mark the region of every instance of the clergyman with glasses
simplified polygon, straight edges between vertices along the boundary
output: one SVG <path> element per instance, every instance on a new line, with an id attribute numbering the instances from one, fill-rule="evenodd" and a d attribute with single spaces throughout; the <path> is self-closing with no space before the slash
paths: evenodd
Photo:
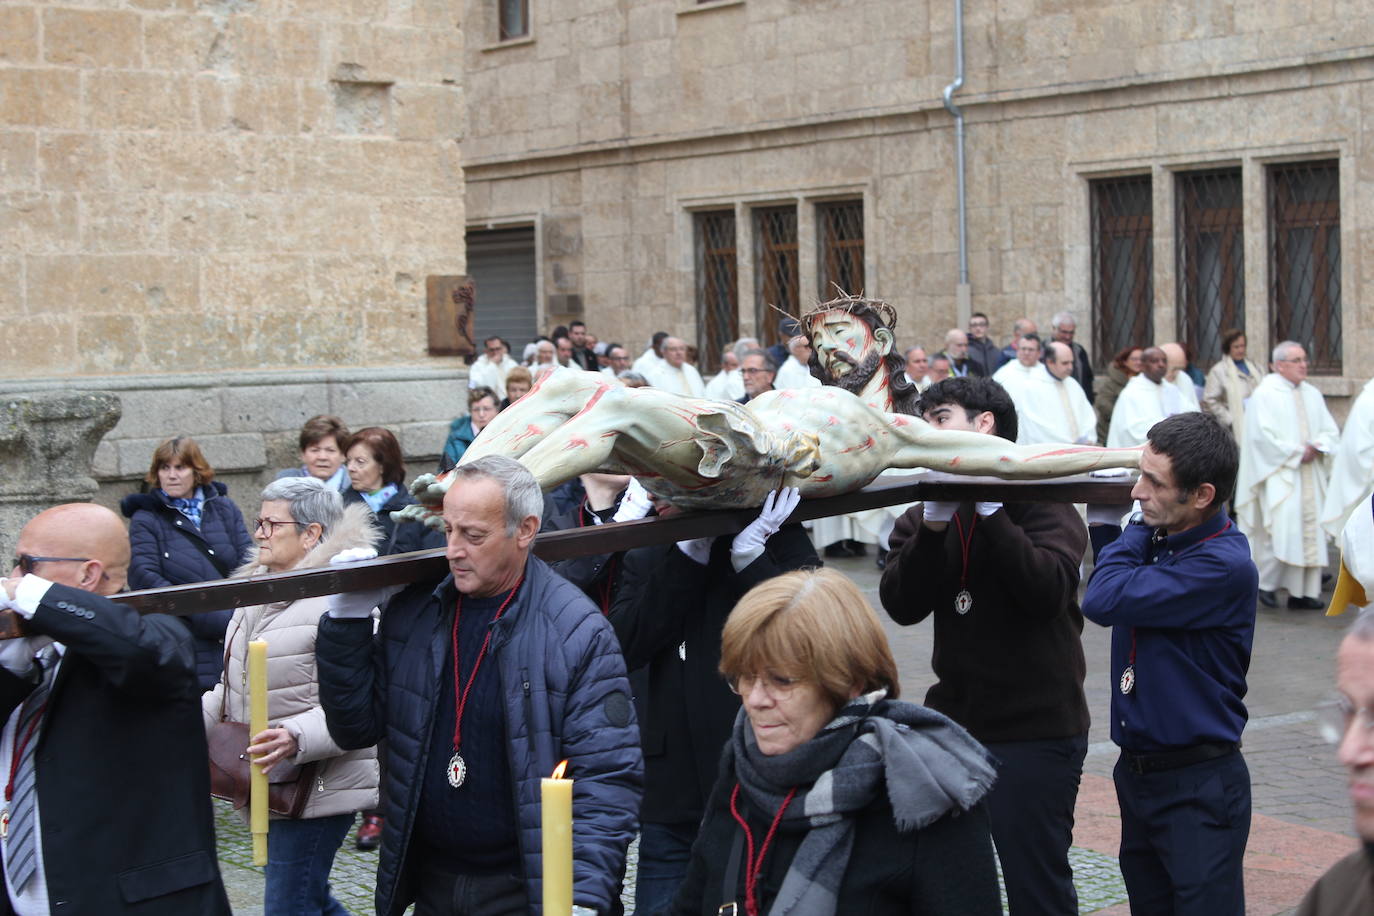
<path id="1" fill-rule="evenodd" d="M 1234 490 L 1239 459 L 1234 438 L 1212 415 L 1188 411 L 1160 421 L 1149 429 L 1133 495 L 1142 511 L 1101 554 L 1081 605 L 1084 617 L 1111 628 L 1111 738 L 1122 749 L 1113 774 L 1121 811 L 1120 865 L 1133 912 L 1239 916 L 1245 913 L 1242 861 L 1251 820 L 1251 782 L 1239 745 L 1248 714 L 1244 701 L 1255 628 L 1258 576 L 1247 540 L 1223 508 Z"/>
<path id="2" fill-rule="evenodd" d="M 0 845 L 8 903 L 1 911 L 28 914 L 63 912 L 113 914 L 230 914 L 218 867 L 209 794 L 209 770 L 192 636 L 181 620 L 162 614 L 145 614 L 104 597 L 124 590 L 131 553 L 123 522 L 110 510 L 87 502 L 56 506 L 35 516 L 20 532 L 13 572 L 0 581 L 2 614 L 20 625 L 24 636 L 0 642 L 0 753 L 10 773 L 0 805 Z"/>

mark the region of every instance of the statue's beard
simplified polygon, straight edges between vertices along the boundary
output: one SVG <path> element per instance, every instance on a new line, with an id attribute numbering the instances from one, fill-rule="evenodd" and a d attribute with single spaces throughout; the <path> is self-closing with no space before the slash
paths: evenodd
<path id="1" fill-rule="evenodd" d="M 819 366 L 823 376 L 821 380 L 824 384 L 836 386 L 857 395 L 863 390 L 882 367 L 883 354 L 875 349 L 860 361 L 856 361 L 848 354 L 838 350 L 831 355 L 833 359 L 847 363 L 853 367 L 849 373 L 841 377 L 835 377 L 828 367 Z"/>

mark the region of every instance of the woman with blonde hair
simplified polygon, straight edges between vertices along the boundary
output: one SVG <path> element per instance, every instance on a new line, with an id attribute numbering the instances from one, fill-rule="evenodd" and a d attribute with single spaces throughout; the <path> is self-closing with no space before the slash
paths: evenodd
<path id="1" fill-rule="evenodd" d="M 148 491 L 125 496 L 121 501 L 121 512 L 131 520 L 129 530 L 131 557 L 128 580 L 132 589 L 158 588 L 226 578 L 253 554 L 253 547 L 242 513 L 227 495 L 226 485 L 214 479 L 214 472 L 195 440 L 184 435 L 164 440 L 155 450 L 143 484 Z M 233 609 L 226 609 L 181 618 L 191 631 L 195 645 L 197 673 L 202 689 L 212 687 L 219 679 L 222 663 L 223 637 Z"/>
<path id="2" fill-rule="evenodd" d="M 988 822 L 981 800 L 993 783 L 994 771 L 983 748 L 950 719 L 923 707 L 899 701 L 897 668 L 877 615 L 854 584 L 832 569 L 790 572 L 758 585 L 741 599 L 723 629 L 720 671 L 743 702 L 692 855 L 688 873 L 671 910 L 680 915 L 728 912 L 733 903 L 742 914 L 776 912 L 896 914 L 1001 914 Z"/>

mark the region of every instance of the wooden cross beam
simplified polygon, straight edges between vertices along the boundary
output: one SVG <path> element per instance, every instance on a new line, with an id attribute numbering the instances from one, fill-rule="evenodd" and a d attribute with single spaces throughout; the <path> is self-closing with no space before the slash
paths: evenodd
<path id="1" fill-rule="evenodd" d="M 122 593 L 111 598 L 144 611 L 183 615 L 442 578 L 448 571 L 443 549 L 431 549 L 342 566 L 283 572 L 247 579 L 223 580 Z M 789 520 L 796 522 L 923 500 L 940 501 L 1057 502 L 1121 505 L 1124 514 L 1134 477 L 1101 478 L 1084 475 L 1050 480 L 1013 481 L 926 472 L 881 479 L 861 490 L 836 496 L 802 501 Z M 632 548 L 710 536 L 736 534 L 757 517 L 757 509 L 699 512 L 539 534 L 533 549 L 545 561 L 621 551 Z"/>

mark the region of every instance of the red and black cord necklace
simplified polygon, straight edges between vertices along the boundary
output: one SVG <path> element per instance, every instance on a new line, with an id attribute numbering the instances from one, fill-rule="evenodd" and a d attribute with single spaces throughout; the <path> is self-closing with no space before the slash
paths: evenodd
<path id="1" fill-rule="evenodd" d="M 758 916 L 757 887 L 764 859 L 773 840 L 784 813 L 797 791 L 796 786 L 790 790 L 776 811 L 756 857 L 754 851 L 754 839 L 752 831 L 738 807 L 738 798 L 741 786 L 737 783 L 732 792 L 730 802 L 731 814 L 744 832 L 746 841 L 745 880 L 745 906 L 746 916 Z"/>
<path id="2" fill-rule="evenodd" d="M 459 594 L 455 610 L 452 634 L 452 649 L 456 711 L 453 740 L 453 755 L 447 766 L 447 776 L 449 784 L 456 789 L 462 786 L 467 776 L 467 765 L 461 754 L 461 728 L 464 711 L 477 674 L 488 650 L 494 627 L 489 626 L 472 670 L 465 685 L 460 674 L 460 661 L 458 635 L 463 595 Z M 491 622 L 494 625 L 512 602 L 523 582 L 523 575 L 501 604 Z"/>
<path id="3" fill-rule="evenodd" d="M 952 516 L 955 523 L 961 549 L 962 561 L 962 570 L 960 584 L 960 589 L 955 598 L 954 607 L 957 613 L 961 615 L 968 613 L 974 601 L 968 587 L 968 581 L 972 538 L 979 518 L 976 511 L 973 515 L 966 537 L 960 517 L 957 512 Z"/>

